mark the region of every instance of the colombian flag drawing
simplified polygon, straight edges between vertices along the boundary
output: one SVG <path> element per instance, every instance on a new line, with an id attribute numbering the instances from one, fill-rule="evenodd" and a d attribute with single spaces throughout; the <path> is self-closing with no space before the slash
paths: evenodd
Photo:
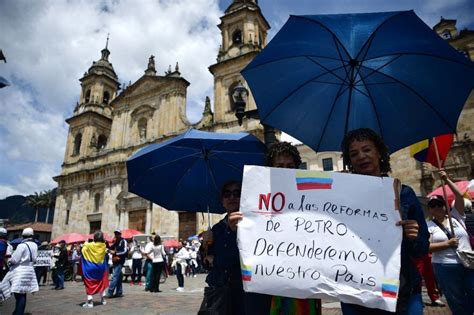
<path id="1" fill-rule="evenodd" d="M 252 274 L 251 267 L 246 265 L 242 263 L 241 264 L 241 269 L 242 277 L 242 281 L 251 281 Z"/>
<path id="2" fill-rule="evenodd" d="M 83 277 L 87 295 L 92 295 L 103 292 L 109 285 L 108 274 L 108 267 L 105 260 L 106 251 L 106 247 L 105 243 L 97 242 L 90 242 L 83 245 L 81 258 Z"/>
<path id="3" fill-rule="evenodd" d="M 303 190 L 326 189 L 331 189 L 332 187 L 333 180 L 330 173 L 326 172 L 312 171 L 306 171 L 302 170 L 300 171 L 296 171 L 296 180 L 297 190 Z"/>
<path id="4" fill-rule="evenodd" d="M 398 291 L 399 287 L 399 280 L 395 279 L 384 279 L 382 283 L 382 296 L 385 297 L 393 298 L 397 298 Z"/>

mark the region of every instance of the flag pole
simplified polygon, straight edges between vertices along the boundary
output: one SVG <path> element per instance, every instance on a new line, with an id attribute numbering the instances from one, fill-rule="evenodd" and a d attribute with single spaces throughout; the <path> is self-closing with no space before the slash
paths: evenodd
<path id="1" fill-rule="evenodd" d="M 448 216 L 448 220 L 450 227 L 451 233 L 453 237 L 455 236 L 453 227 L 451 214 L 450 207 L 448 201 L 446 189 L 446 184 L 442 179 L 442 186 L 443 196 L 445 201 L 446 211 Z M 441 162 L 437 145 L 436 138 L 437 137 L 433 137 L 433 141 L 437 162 L 438 170 L 442 169 L 441 168 Z"/>

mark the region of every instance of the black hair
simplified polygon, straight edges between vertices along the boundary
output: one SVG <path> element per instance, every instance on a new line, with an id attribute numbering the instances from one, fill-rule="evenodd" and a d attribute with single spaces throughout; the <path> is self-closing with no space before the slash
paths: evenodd
<path id="1" fill-rule="evenodd" d="M 161 243 L 161 237 L 159 235 L 155 235 L 153 243 L 155 247 L 156 246 L 161 245 L 162 241 Z"/>
<path id="2" fill-rule="evenodd" d="M 98 231 L 94 233 L 94 242 L 105 242 L 103 233 L 100 231 Z"/>
<path id="3" fill-rule="evenodd" d="M 299 152 L 295 146 L 288 142 L 277 142 L 270 147 L 267 152 L 266 157 L 266 162 L 267 166 L 272 166 L 273 164 L 273 159 L 278 156 L 283 155 L 288 155 L 292 157 L 294 161 L 296 168 L 299 168 L 302 161 Z"/>
<path id="4" fill-rule="evenodd" d="M 350 172 L 354 172 L 354 169 L 350 159 L 349 148 L 353 141 L 363 141 L 367 140 L 372 142 L 375 146 L 380 155 L 380 159 L 379 164 L 381 174 L 384 175 L 391 171 L 390 160 L 390 156 L 387 147 L 380 136 L 376 132 L 371 129 L 367 128 L 361 128 L 350 131 L 346 134 L 342 142 L 341 146 L 343 158 L 343 163 L 348 166 Z"/>

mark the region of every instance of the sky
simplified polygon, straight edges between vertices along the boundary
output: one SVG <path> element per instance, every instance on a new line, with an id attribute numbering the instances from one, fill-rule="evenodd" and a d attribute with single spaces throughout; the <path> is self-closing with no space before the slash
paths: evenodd
<path id="1" fill-rule="evenodd" d="M 213 100 L 213 78 L 207 68 L 215 62 L 221 38 L 217 23 L 232 0 L 105 0 L 93 1 L 37 0 L 2 0 L 0 4 L 0 47 L 7 59 L 7 63 L 0 62 L 0 75 L 9 81 L 12 85 L 0 90 L 0 199 L 17 194 L 27 195 L 56 187 L 53 176 L 59 175 L 64 156 L 68 126 L 64 119 L 70 117 L 80 94 L 80 84 L 79 79 L 95 60 L 99 59 L 109 33 L 110 39 L 108 47 L 111 52 L 109 60 L 113 65 L 121 83 L 134 82 L 142 76 L 150 55 L 154 55 L 158 74 L 164 74 L 169 65 L 179 64 L 181 75 L 191 83 L 187 93 L 187 117 L 192 122 L 198 122 L 203 110 L 205 97 L 209 96 Z M 439 22 L 441 16 L 447 19 L 457 19 L 458 30 L 465 28 L 474 29 L 474 0 L 364 0 L 260 0 L 259 4 L 271 28 L 269 35 L 270 40 L 291 14 L 325 14 L 414 10 L 430 27 Z"/>

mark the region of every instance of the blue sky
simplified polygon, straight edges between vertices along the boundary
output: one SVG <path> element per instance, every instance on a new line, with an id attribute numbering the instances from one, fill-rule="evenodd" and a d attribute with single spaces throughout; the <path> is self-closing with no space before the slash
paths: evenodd
<path id="1" fill-rule="evenodd" d="M 56 187 L 52 177 L 60 173 L 63 158 L 68 127 L 64 120 L 71 115 L 80 93 L 79 79 L 94 60 L 98 60 L 108 33 L 110 33 L 110 59 L 121 82 L 135 81 L 143 74 L 150 54 L 155 55 L 158 73 L 162 73 L 179 61 L 181 74 L 192 84 L 188 89 L 187 114 L 190 121 L 195 122 L 199 120 L 207 94 L 213 100 L 212 89 L 213 79 L 207 67 L 215 62 L 220 40 L 220 32 L 216 26 L 231 0 L 170 0 L 152 1 L 112 0 L 90 1 L 41 0 L 37 1 L 19 0 L 0 0 L 0 46 L 7 58 L 7 63 L 0 63 L 0 74 L 13 84 L 9 87 L 0 89 L 0 181 L 0 198 L 15 194 L 27 194 Z M 458 21 L 458 29 L 467 28 L 474 29 L 474 0 L 387 1 L 383 0 L 358 1 L 340 0 L 260 0 L 259 4 L 271 27 L 270 38 L 278 31 L 290 14 L 327 14 L 407 10 L 413 9 L 430 27 L 438 22 L 441 16 Z"/>

